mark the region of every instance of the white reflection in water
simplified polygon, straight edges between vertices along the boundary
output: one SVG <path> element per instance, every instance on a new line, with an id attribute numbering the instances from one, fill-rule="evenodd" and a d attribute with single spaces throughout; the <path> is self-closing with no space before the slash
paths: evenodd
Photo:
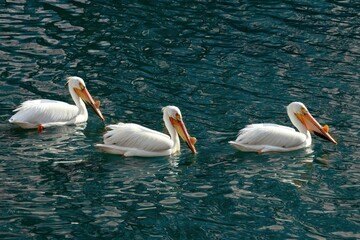
<path id="1" fill-rule="evenodd" d="M 304 184 L 308 183 L 311 179 L 311 173 L 313 166 L 314 154 L 312 149 L 308 148 L 309 149 L 305 149 L 305 155 L 296 159 L 290 159 L 290 163 L 285 165 L 282 169 L 277 169 L 275 172 L 274 179 L 278 179 L 282 182 L 291 184 L 298 187 L 302 187 Z"/>
<path id="2" fill-rule="evenodd" d="M 19 131 L 23 131 L 16 137 L 18 138 L 13 138 L 14 153 L 21 158 L 33 161 L 45 161 L 57 159 L 66 159 L 67 155 L 79 150 L 88 147 L 84 142 L 86 137 L 83 132 L 86 126 L 86 123 L 73 126 L 65 126 L 50 128 L 45 129 L 43 132 L 39 133 L 35 130 L 25 130 L 19 129 Z"/>

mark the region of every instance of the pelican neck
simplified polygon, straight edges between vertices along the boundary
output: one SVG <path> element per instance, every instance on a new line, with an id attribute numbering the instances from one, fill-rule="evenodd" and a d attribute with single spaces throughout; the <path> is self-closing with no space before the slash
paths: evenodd
<path id="1" fill-rule="evenodd" d="M 78 108 L 79 110 L 79 114 L 87 115 L 88 114 L 87 111 L 85 104 L 81 98 L 77 95 L 73 88 L 69 85 L 69 91 L 72 98 L 75 104 Z"/>
<path id="2" fill-rule="evenodd" d="M 170 137 L 173 142 L 172 150 L 171 152 L 173 153 L 179 150 L 180 150 L 180 142 L 178 134 L 173 126 L 170 121 L 168 114 L 164 112 L 163 120 L 168 131 L 170 135 Z"/>

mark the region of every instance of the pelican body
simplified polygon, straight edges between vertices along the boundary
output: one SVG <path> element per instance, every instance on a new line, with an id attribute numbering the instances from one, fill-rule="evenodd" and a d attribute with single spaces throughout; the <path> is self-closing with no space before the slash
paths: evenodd
<path id="1" fill-rule="evenodd" d="M 104 118 L 99 108 L 100 102 L 95 102 L 86 88 L 84 81 L 78 77 L 68 77 L 67 80 L 68 88 L 75 105 L 71 105 L 67 103 L 59 101 L 45 99 L 29 100 L 22 103 L 19 107 L 14 110 L 15 114 L 9 119 L 9 122 L 17 125 L 22 128 L 27 129 L 38 128 L 39 131 L 46 127 L 74 124 L 86 122 L 88 118 L 88 113 L 85 104 L 89 105 L 100 118 L 104 122 Z"/>
<path id="2" fill-rule="evenodd" d="M 107 126 L 108 132 L 105 133 L 103 137 L 104 144 L 97 144 L 96 147 L 106 152 L 114 154 L 118 154 L 126 156 L 154 157 L 159 156 L 165 156 L 173 154 L 180 151 L 180 144 L 179 135 L 186 142 L 192 153 L 196 153 L 195 144 L 196 140 L 194 137 L 190 137 L 184 124 L 180 110 L 174 106 L 167 106 L 162 109 L 163 113 L 163 120 L 170 136 L 134 123 L 119 123 L 115 125 L 111 125 Z"/>
<path id="3" fill-rule="evenodd" d="M 263 123 L 265 124 L 251 124 L 240 130 L 237 139 L 229 142 L 233 147 L 241 151 L 248 152 L 257 152 L 261 153 L 266 152 L 284 152 L 296 150 L 308 147 L 311 145 L 312 141 L 311 132 L 337 145 L 337 143 L 329 134 L 327 124 L 323 127 L 313 118 L 304 104 L 300 102 L 292 102 L 287 107 L 287 113 L 292 123 L 298 130 L 298 132 L 292 128 L 275 124 Z"/>

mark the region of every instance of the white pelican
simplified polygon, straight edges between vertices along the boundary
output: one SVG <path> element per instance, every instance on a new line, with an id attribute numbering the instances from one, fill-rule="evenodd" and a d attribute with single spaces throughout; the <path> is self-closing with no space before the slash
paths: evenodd
<path id="1" fill-rule="evenodd" d="M 180 151 L 180 143 L 178 134 L 186 142 L 192 153 L 197 153 L 194 145 L 196 142 L 196 138 L 190 137 L 182 120 L 182 116 L 179 108 L 172 106 L 167 106 L 162 109 L 163 113 L 163 120 L 170 136 L 133 123 L 122 123 L 107 126 L 108 132 L 104 134 L 103 138 L 104 140 L 104 144 L 96 144 L 96 147 L 106 152 L 114 154 L 118 154 L 126 156 L 154 157 L 157 156 L 167 156 Z"/>
<path id="2" fill-rule="evenodd" d="M 88 113 L 84 102 L 91 107 L 100 118 L 104 121 L 104 117 L 99 109 L 100 101 L 95 102 L 86 88 L 84 81 L 79 77 L 68 77 L 67 80 L 69 91 L 76 106 L 64 102 L 46 99 L 30 100 L 23 102 L 18 108 L 14 110 L 15 114 L 9 119 L 9 122 L 17 125 L 25 129 L 37 128 L 39 132 L 45 127 L 66 125 L 86 122 L 88 118 Z"/>
<path id="3" fill-rule="evenodd" d="M 303 103 L 299 102 L 292 102 L 287 107 L 287 112 L 292 124 L 300 131 L 298 132 L 292 128 L 275 124 L 270 124 L 266 123 L 262 124 L 251 124 L 240 130 L 237 139 L 229 142 L 232 146 L 241 151 L 250 152 L 256 152 L 260 153 L 273 151 L 278 152 L 284 152 L 291 151 L 311 146 L 312 139 L 310 133 L 313 133 L 337 145 L 337 142 L 328 134 L 328 126 L 321 127 L 319 123 L 313 118 Z"/>

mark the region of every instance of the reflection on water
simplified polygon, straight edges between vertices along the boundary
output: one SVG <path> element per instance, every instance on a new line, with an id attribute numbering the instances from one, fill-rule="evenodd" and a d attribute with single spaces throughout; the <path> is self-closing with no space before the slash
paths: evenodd
<path id="1" fill-rule="evenodd" d="M 40 134 L 35 130 L 23 130 L 18 128 L 14 130 L 19 132 L 19 136 L 12 139 L 12 143 L 8 146 L 14 149 L 13 154 L 20 158 L 29 159 L 29 152 L 32 157 L 31 161 L 45 161 L 54 160 L 75 154 L 82 149 L 89 147 L 85 144 L 83 144 L 86 137 L 83 132 L 87 124 L 80 124 L 82 125 L 47 128 Z"/>
<path id="2" fill-rule="evenodd" d="M 360 107 L 358 66 L 360 49 L 357 35 L 359 6 L 352 1 L 332 2 L 227 2 L 175 1 L 137 2 L 82 0 L 66 1 L 0 1 L 0 157 L 0 238 L 128 238 L 207 239 L 302 238 L 358 238 L 358 163 Z M 44 98 L 72 102 L 65 87 L 65 76 L 76 75 L 84 78 L 91 93 L 101 101 L 106 123 L 135 122 L 162 132 L 161 107 L 171 104 L 181 109 L 189 130 L 198 140 L 196 157 L 183 146 L 181 153 L 170 157 L 149 159 L 114 156 L 97 151 L 93 145 L 102 141 L 103 125 L 90 111 L 88 124 L 45 129 L 41 134 L 10 126 L 7 121 L 16 107 L 25 100 Z M 284 154 L 252 154 L 235 152 L 228 144 L 247 123 L 268 122 L 290 126 L 285 107 L 292 101 L 303 101 L 320 121 L 329 124 L 331 133 L 340 144 L 333 146 L 315 137 L 311 148 Z"/>

